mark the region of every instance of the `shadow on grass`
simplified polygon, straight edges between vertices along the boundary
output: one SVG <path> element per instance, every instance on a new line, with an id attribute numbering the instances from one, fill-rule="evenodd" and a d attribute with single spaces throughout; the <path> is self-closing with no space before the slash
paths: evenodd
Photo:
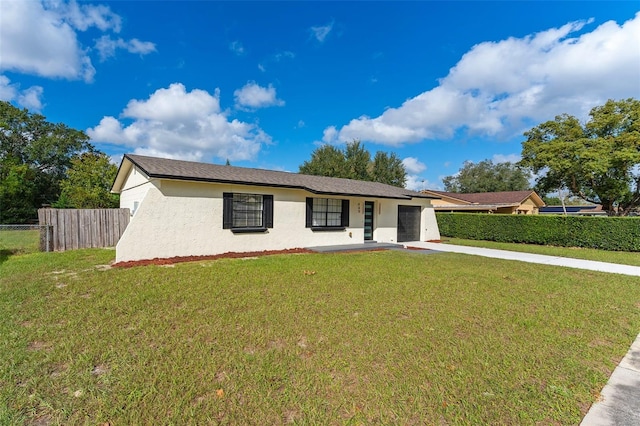
<path id="1" fill-rule="evenodd" d="M 1 264 L 8 260 L 10 256 L 17 254 L 16 250 L 0 249 L 0 264 Z"/>

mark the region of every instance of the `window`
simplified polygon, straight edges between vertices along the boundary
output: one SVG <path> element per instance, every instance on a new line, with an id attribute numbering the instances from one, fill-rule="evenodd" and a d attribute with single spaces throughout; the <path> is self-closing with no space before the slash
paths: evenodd
<path id="1" fill-rule="evenodd" d="M 268 228 L 273 228 L 273 195 L 268 195 L 237 193 L 223 193 L 223 229 L 230 229 L 234 232 L 264 232 Z"/>
<path id="2" fill-rule="evenodd" d="M 233 193 L 233 215 L 232 228 L 243 228 L 252 227 L 257 228 L 263 226 L 262 213 L 263 215 L 263 199 L 261 195 L 247 194 L 243 194 Z"/>
<path id="3" fill-rule="evenodd" d="M 349 225 L 349 200 L 318 198 L 307 198 L 306 221 L 306 227 L 316 230 L 342 230 Z"/>

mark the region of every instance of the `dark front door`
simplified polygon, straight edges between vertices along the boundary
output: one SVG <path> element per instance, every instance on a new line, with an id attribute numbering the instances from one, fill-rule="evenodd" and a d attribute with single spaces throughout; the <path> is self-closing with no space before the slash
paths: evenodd
<path id="1" fill-rule="evenodd" d="M 374 214 L 374 202 L 364 202 L 364 211 L 365 215 L 364 222 L 364 240 L 369 241 L 373 240 L 374 218 L 373 220 Z"/>
<path id="2" fill-rule="evenodd" d="M 418 241 L 420 238 L 420 206 L 406 206 L 400 205 L 398 208 L 397 241 L 399 242 L 412 241 Z"/>

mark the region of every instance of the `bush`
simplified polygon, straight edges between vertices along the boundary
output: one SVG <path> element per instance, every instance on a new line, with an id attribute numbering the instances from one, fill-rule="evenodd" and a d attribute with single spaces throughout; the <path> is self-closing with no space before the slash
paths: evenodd
<path id="1" fill-rule="evenodd" d="M 572 247 L 594 248 L 603 250 L 636 252 L 640 250 L 640 218 L 632 217 L 593 217 L 548 215 L 512 215 L 455 213 L 436 213 L 441 236 L 469 239 Z"/>

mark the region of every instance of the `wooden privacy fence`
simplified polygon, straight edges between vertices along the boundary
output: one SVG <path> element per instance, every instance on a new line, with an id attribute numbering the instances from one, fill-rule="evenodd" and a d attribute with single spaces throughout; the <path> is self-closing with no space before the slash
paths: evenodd
<path id="1" fill-rule="evenodd" d="M 115 246 L 128 225 L 130 217 L 129 209 L 57 209 L 46 208 L 38 210 L 39 225 L 47 225 L 44 232 L 50 233 L 49 238 L 40 238 L 49 242 L 50 246 L 45 251 L 63 251 L 84 248 L 109 247 Z"/>

